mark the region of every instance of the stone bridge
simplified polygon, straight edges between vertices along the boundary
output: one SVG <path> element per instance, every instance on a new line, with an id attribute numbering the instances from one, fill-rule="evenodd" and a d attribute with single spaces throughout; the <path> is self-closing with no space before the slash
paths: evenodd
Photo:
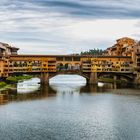
<path id="1" fill-rule="evenodd" d="M 120 77 L 124 77 L 130 81 L 139 81 L 139 77 L 134 68 L 134 63 L 131 57 L 127 56 L 90 56 L 70 55 L 11 55 L 5 58 L 4 58 L 2 62 L 1 63 L 0 73 L 0 77 L 7 77 L 11 75 L 30 74 L 35 75 L 39 75 L 42 84 L 46 84 L 49 83 L 49 79 L 59 74 L 77 74 L 82 76 L 86 78 L 88 84 L 93 84 L 97 83 L 99 77 L 103 76 L 104 75 L 110 75 L 114 77 L 115 79 Z"/>

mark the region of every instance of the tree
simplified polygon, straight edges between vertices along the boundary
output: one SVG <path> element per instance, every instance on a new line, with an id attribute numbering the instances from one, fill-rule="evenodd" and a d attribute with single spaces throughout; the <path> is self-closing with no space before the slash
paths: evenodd
<path id="1" fill-rule="evenodd" d="M 92 49 L 88 50 L 90 51 L 86 51 L 79 53 L 82 55 L 95 55 L 93 56 L 98 55 L 103 55 L 104 50 L 100 49 L 94 49 L 96 48 Z"/>

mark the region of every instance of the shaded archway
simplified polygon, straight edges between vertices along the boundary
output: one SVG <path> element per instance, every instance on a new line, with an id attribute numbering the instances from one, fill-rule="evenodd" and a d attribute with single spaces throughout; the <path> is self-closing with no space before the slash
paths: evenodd
<path id="1" fill-rule="evenodd" d="M 122 79 L 127 81 L 128 82 L 133 82 L 134 78 L 132 74 L 116 73 L 110 73 L 112 72 L 108 73 L 98 73 L 98 79 L 103 78 L 114 78 L 115 75 L 117 81 L 118 80 L 122 80 Z"/>
<path id="2" fill-rule="evenodd" d="M 80 70 L 81 68 L 80 64 L 78 63 L 77 62 L 74 66 L 74 70 Z"/>
<path id="3" fill-rule="evenodd" d="M 64 65 L 62 63 L 58 63 L 57 66 L 57 71 L 60 71 L 64 69 Z"/>
<path id="4" fill-rule="evenodd" d="M 65 70 L 72 70 L 72 64 L 68 63 L 66 63 L 65 66 Z"/>

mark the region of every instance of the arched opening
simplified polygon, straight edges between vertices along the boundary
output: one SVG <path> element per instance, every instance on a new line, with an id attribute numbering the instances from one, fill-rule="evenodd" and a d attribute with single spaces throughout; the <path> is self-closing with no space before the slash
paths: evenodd
<path id="1" fill-rule="evenodd" d="M 40 83 L 40 79 L 36 77 L 34 77 L 34 78 L 22 81 L 23 82 L 18 82 L 17 85 L 17 93 L 29 93 L 34 92 L 38 90 L 40 86 L 41 85 L 37 83 Z"/>
<path id="2" fill-rule="evenodd" d="M 72 65 L 70 63 L 66 63 L 64 66 L 65 70 L 72 70 Z"/>
<path id="3" fill-rule="evenodd" d="M 81 88 L 84 86 L 86 86 L 86 78 L 83 77 L 79 75 L 72 75 L 64 74 L 66 75 L 62 74 L 64 75 L 57 75 L 53 77 L 49 80 L 49 84 L 53 90 L 54 89 L 55 91 L 62 92 L 64 96 L 65 93 L 69 93 L 70 95 L 74 92 L 79 93 Z"/>
<path id="4" fill-rule="evenodd" d="M 50 84 L 58 83 L 62 83 L 65 84 L 63 83 L 68 84 L 70 83 L 71 84 L 86 84 L 86 78 L 83 77 L 79 75 L 75 75 L 65 74 L 67 75 L 64 74 L 62 75 L 57 75 L 51 78 L 49 81 Z"/>
<path id="5" fill-rule="evenodd" d="M 102 79 L 105 79 L 103 81 L 105 80 L 106 81 L 106 80 L 109 80 L 109 81 L 111 80 L 112 81 L 113 79 L 115 80 L 118 80 L 119 81 L 120 80 L 121 83 L 123 81 L 123 82 L 127 82 L 130 83 L 133 82 L 133 76 L 129 74 L 129 75 L 128 74 L 100 73 L 98 74 L 98 79 L 102 81 Z M 116 77 L 116 79 L 113 78 Z M 111 79 L 112 79 L 112 80 Z"/>
<path id="6" fill-rule="evenodd" d="M 60 71 L 64 69 L 64 67 L 62 63 L 58 63 L 57 66 L 57 70 Z"/>
<path id="7" fill-rule="evenodd" d="M 74 67 L 74 70 L 80 70 L 80 64 L 78 63 L 76 63 Z"/>

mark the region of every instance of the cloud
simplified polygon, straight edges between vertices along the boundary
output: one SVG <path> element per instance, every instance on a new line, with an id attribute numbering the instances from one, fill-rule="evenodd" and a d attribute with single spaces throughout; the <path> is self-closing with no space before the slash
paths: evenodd
<path id="1" fill-rule="evenodd" d="M 83 50 L 95 48 L 106 48 L 110 46 L 114 43 L 116 39 L 125 36 L 134 37 L 139 40 L 139 35 L 140 27 L 139 29 L 140 17 L 140 10 L 139 6 L 140 2 L 139 0 L 130 1 L 124 0 L 75 0 L 26 0 L 23 1 L 19 0 L 1 0 L 0 9 L 0 34 L 1 42 L 5 42 L 10 43 L 21 48 L 20 53 L 26 53 L 55 54 L 62 54 L 77 53 Z"/>
<path id="2" fill-rule="evenodd" d="M 71 0 L 38 0 L 34 1 L 30 1 L 33 2 L 36 6 L 36 4 L 42 6 L 42 8 L 45 7 L 49 8 L 50 11 L 54 11 L 63 14 L 65 13 L 65 15 L 74 17 L 84 18 L 88 17 L 89 18 L 139 18 L 140 14 L 140 10 L 139 7 L 140 1 L 136 0 L 130 2 L 125 0 L 86 0 L 75 0 L 77 1 Z"/>
<path id="3" fill-rule="evenodd" d="M 135 25 L 140 21 L 138 20 L 125 20 L 115 19 L 117 20 L 111 19 L 99 19 L 101 20 L 96 20 L 82 21 L 78 23 L 74 24 L 71 24 L 73 25 L 69 27 L 64 31 L 71 37 L 78 39 L 86 40 L 101 39 L 103 40 L 106 39 L 118 38 L 122 36 L 131 36 L 133 32 L 137 32 L 138 30 L 138 29 Z M 113 38 L 112 36 L 113 34 Z"/>

